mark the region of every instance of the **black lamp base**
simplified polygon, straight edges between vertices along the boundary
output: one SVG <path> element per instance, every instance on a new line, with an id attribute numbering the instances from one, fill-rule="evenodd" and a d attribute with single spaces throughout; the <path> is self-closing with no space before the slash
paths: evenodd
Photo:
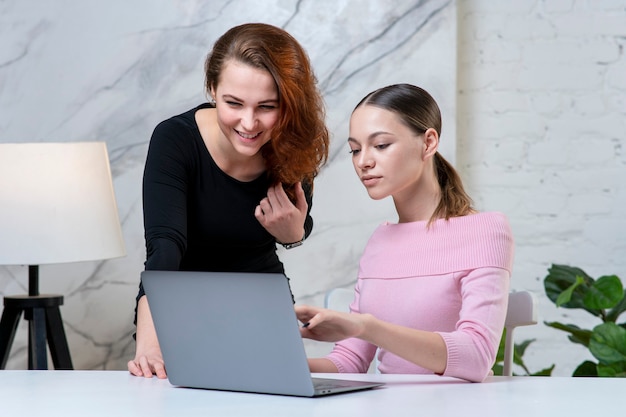
<path id="1" fill-rule="evenodd" d="M 63 295 L 24 295 L 22 296 L 12 296 L 4 297 L 4 308 L 0 324 L 0 370 L 5 368 L 21 315 L 23 311 L 25 319 L 29 320 L 29 336 L 28 369 L 48 369 L 46 342 L 47 340 L 55 370 L 73 370 L 70 354 L 59 308 L 63 303 Z"/>

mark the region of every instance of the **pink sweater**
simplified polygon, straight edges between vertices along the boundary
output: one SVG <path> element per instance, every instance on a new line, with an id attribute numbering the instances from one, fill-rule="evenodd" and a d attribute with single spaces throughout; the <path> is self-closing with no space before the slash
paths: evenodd
<path id="1" fill-rule="evenodd" d="M 371 236 L 362 256 L 351 311 L 358 313 L 370 313 L 381 320 L 421 330 L 437 332 L 443 337 L 447 348 L 447 365 L 444 375 L 480 382 L 488 375 L 494 363 L 504 324 L 507 307 L 510 278 L 513 260 L 513 236 L 506 218 L 502 213 L 486 212 L 467 216 L 435 221 L 428 230 L 425 222 L 380 225 Z M 327 357 L 344 373 L 365 373 L 378 348 L 360 339 L 353 338 L 339 342 Z M 378 355 L 380 373 L 433 373 L 382 349 Z"/>

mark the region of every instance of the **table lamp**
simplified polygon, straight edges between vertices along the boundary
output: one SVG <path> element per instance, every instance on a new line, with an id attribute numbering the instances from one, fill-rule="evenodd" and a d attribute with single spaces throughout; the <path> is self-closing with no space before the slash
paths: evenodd
<path id="1" fill-rule="evenodd" d="M 28 369 L 48 369 L 46 343 L 47 342 L 55 369 L 73 369 L 72 363 L 59 308 L 63 303 L 63 295 L 39 294 L 39 265 L 100 260 L 125 256 L 125 249 L 114 192 L 106 144 L 102 142 L 77 142 L 73 143 L 0 143 L 0 265 L 29 265 L 28 295 L 4 296 L 4 307 L 0 321 L 0 370 L 5 368 L 21 314 L 29 321 L 28 352 Z"/>

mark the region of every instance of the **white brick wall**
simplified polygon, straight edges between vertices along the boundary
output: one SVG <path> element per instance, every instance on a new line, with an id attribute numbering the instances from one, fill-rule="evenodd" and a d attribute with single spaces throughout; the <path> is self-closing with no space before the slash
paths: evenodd
<path id="1" fill-rule="evenodd" d="M 516 240 L 516 255 L 512 288 L 534 290 L 540 297 L 540 325 L 518 330 L 517 340 L 536 338 L 524 357 L 533 372 L 556 363 L 554 375 L 569 375 L 582 360 L 591 358 L 584 348 L 568 341 L 565 333 L 548 328 L 542 321 L 558 320 L 590 328 L 600 322 L 586 313 L 556 308 L 545 297 L 543 279 L 551 262 L 580 266 L 593 277 L 614 274 L 626 279 L 626 0 L 523 0 L 509 1 L 467 0 L 458 2 L 458 77 L 457 164 L 479 209 L 504 211 L 510 218 Z M 626 321 L 625 313 L 619 322 Z"/>

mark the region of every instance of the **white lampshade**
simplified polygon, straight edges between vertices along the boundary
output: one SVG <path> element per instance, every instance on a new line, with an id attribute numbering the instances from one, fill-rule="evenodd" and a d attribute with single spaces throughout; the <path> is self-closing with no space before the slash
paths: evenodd
<path id="1" fill-rule="evenodd" d="M 125 256 L 125 249 L 114 192 L 107 150 L 105 142 L 78 142 L 74 143 L 34 143 L 0 144 L 0 265 L 34 265 L 99 260 Z"/>

